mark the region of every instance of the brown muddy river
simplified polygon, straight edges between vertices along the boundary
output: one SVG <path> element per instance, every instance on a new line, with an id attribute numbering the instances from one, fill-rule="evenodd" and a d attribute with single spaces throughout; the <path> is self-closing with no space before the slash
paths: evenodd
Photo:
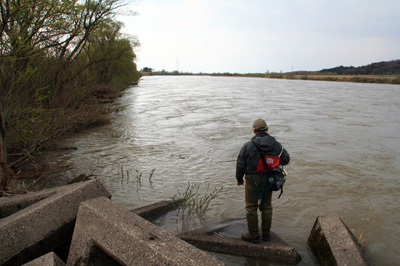
<path id="1" fill-rule="evenodd" d="M 189 221 L 177 222 L 175 216 L 169 215 L 158 221 L 159 225 L 175 233 L 234 218 L 244 217 L 244 188 L 236 186 L 235 175 L 235 160 L 242 145 L 252 137 L 252 124 L 255 119 L 262 118 L 268 122 L 270 134 L 276 137 L 290 153 L 292 161 L 286 168 L 289 174 L 282 197 L 273 196 L 274 213 L 272 230 L 297 249 L 303 259 L 298 265 L 316 265 L 307 247 L 307 239 L 317 216 L 338 214 L 358 239 L 363 232 L 363 240 L 369 242 L 364 251 L 369 265 L 396 265 L 400 260 L 400 180 L 400 85 L 388 85 L 264 79 L 195 76 L 165 77 L 142 77 L 138 87 L 131 87 L 123 92 L 123 96 L 109 107 L 115 111 L 112 124 L 76 136 L 65 144 L 79 149 L 58 154 L 55 163 L 71 165 L 71 169 L 58 175 L 49 185 L 63 184 L 82 173 L 95 174 L 113 195 L 113 200 L 127 208 L 132 209 L 170 198 L 191 184 L 201 184 L 201 191 L 205 191 L 208 185 L 212 188 L 223 186 L 223 190 L 208 213 L 201 219 L 194 217 Z M 229 265 L 273 265 L 266 263 L 235 257 L 228 258 Z M 149 178 L 154 168 L 153 177 Z"/>

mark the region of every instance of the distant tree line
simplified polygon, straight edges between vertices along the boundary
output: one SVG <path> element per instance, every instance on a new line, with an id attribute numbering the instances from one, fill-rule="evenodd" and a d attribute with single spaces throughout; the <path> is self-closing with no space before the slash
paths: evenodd
<path id="1" fill-rule="evenodd" d="M 11 177 L 16 175 L 15 165 L 28 158 L 32 159 L 32 153 L 45 141 L 60 135 L 67 131 L 97 123 L 102 119 L 102 114 L 96 106 L 96 96 L 123 88 L 140 78 L 140 74 L 136 69 L 134 48 L 139 44 L 133 37 L 123 36 L 120 31 L 123 24 L 113 20 L 119 9 L 129 2 L 121 0 L 1 0 L 0 5 L 0 132 L 0 189 L 6 189 Z"/>
<path id="2" fill-rule="evenodd" d="M 394 60 L 390 61 L 374 63 L 365 66 L 355 67 L 351 66 L 347 67 L 343 66 L 339 66 L 334 68 L 326 69 L 321 70 L 320 72 L 325 74 L 330 73 L 341 75 L 393 75 L 400 74 L 400 60 Z"/>
<path id="3" fill-rule="evenodd" d="M 146 72 L 152 72 L 153 70 L 153 69 L 148 67 L 144 67 L 141 71 Z"/>
<path id="4" fill-rule="evenodd" d="M 163 70 L 159 71 L 155 71 L 151 68 L 147 67 L 143 67 L 141 71 L 142 71 L 144 75 L 148 75 L 173 76 L 189 75 L 206 76 L 220 76 L 241 77 L 263 77 L 267 76 L 263 73 L 244 73 L 246 74 L 240 73 L 233 73 L 225 72 L 221 73 L 217 72 L 211 73 L 205 73 L 201 72 L 197 73 L 189 72 L 181 72 L 176 70 L 174 71 L 167 71 L 163 69 Z"/>

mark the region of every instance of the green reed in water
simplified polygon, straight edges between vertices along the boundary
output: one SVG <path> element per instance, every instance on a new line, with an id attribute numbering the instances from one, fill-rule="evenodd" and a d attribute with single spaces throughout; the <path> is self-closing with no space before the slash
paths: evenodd
<path id="1" fill-rule="evenodd" d="M 138 182 L 136 183 L 141 183 L 143 175 L 143 172 L 138 169 L 134 169 L 135 174 L 135 178 L 134 180 Z M 121 166 L 120 167 L 121 182 L 122 184 L 125 178 L 125 173 L 124 168 L 125 167 Z M 150 184 L 152 184 L 153 183 L 152 178 L 156 169 L 155 168 L 151 170 L 149 174 L 149 178 L 148 179 Z M 126 183 L 129 183 L 129 178 L 130 178 L 129 174 L 129 170 L 126 170 Z"/>
<path id="2" fill-rule="evenodd" d="M 200 184 L 190 184 L 188 181 L 188 185 L 185 192 L 181 193 L 178 188 L 178 193 L 172 197 L 173 200 L 177 200 L 180 202 L 180 206 L 178 209 L 178 216 L 181 216 L 182 218 L 186 218 L 196 213 L 199 217 L 203 217 L 209 210 L 212 206 L 211 202 L 222 192 L 223 188 L 222 186 L 219 188 L 215 187 L 212 191 L 210 188 L 210 184 L 207 185 L 207 189 L 204 195 L 201 195 L 199 191 L 200 189 Z"/>

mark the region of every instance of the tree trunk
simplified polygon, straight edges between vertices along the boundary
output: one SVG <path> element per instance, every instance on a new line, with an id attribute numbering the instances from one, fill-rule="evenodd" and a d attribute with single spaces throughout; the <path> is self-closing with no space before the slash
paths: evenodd
<path id="1" fill-rule="evenodd" d="M 8 183 L 6 172 L 7 161 L 6 142 L 6 133 L 5 112 L 3 104 L 0 100 L 0 189 L 5 189 Z"/>

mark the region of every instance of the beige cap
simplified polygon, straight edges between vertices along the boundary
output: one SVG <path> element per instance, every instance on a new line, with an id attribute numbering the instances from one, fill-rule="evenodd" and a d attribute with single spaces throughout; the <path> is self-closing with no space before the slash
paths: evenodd
<path id="1" fill-rule="evenodd" d="M 267 130 L 268 130 L 267 124 L 266 124 L 265 120 L 261 119 L 256 119 L 258 120 L 255 120 L 253 124 L 253 128 L 258 132 L 263 132 Z"/>

